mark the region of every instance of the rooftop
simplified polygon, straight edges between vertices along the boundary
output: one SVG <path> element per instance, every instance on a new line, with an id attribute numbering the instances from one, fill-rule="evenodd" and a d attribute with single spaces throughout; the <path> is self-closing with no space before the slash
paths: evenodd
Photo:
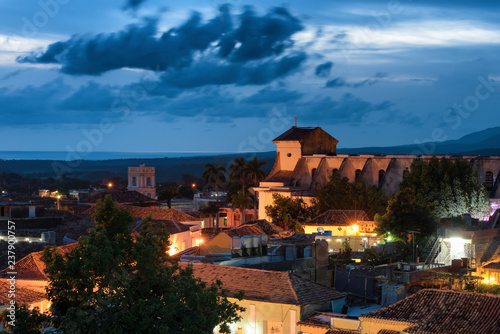
<path id="1" fill-rule="evenodd" d="M 44 272 L 45 268 L 45 263 L 41 261 L 41 257 L 44 251 L 40 251 L 31 253 L 20 260 L 16 264 L 16 270 L 17 272 L 16 279 L 33 280 L 48 280 L 48 278 Z M 76 247 L 77 243 L 73 243 L 66 245 L 57 247 L 58 251 L 63 255 L 70 251 Z M 9 271 L 8 267 L 0 272 L 0 277 L 6 277 Z"/>
<path id="2" fill-rule="evenodd" d="M 24 304 L 29 304 L 41 301 L 46 299 L 46 296 L 42 293 L 38 292 L 22 287 L 16 286 L 15 293 L 15 299 L 17 303 Z M 10 283 L 4 279 L 0 279 L 0 305 L 9 305 L 12 298 L 8 298 L 9 293 L 10 289 Z"/>
<path id="3" fill-rule="evenodd" d="M 302 139 L 315 130 L 318 127 L 296 127 L 294 126 L 273 140 L 273 142 L 276 141 L 297 141 Z"/>
<path id="4" fill-rule="evenodd" d="M 113 201 L 120 203 L 133 203 L 142 200 L 145 202 L 156 202 L 155 200 L 148 197 L 136 191 L 125 191 L 113 189 L 108 189 L 96 192 L 87 198 L 81 201 L 85 203 L 95 203 L 99 200 L 103 200 L 109 193 L 112 197 Z"/>
<path id="5" fill-rule="evenodd" d="M 209 284 L 219 280 L 223 282 L 223 288 L 228 290 L 233 294 L 242 291 L 246 292 L 243 299 L 275 303 L 294 305 L 303 305 L 326 302 L 337 299 L 344 298 L 346 294 L 302 278 L 293 274 L 286 272 L 270 271 L 211 264 L 199 263 L 190 263 L 193 265 L 194 275 Z M 180 265 L 186 267 L 189 263 L 181 262 Z"/>
<path id="6" fill-rule="evenodd" d="M 386 323 L 396 323 L 409 325 L 404 329 L 404 333 L 432 333 L 447 334 L 470 333 L 500 333 L 500 296 L 476 293 L 445 290 L 424 289 L 394 304 L 376 311 L 360 315 L 358 319 Z"/>
<path id="7" fill-rule="evenodd" d="M 284 231 L 284 229 L 264 219 L 260 219 L 262 220 L 253 220 L 245 222 L 242 226 L 245 225 L 251 225 L 255 224 L 261 229 L 268 235 L 277 235 Z"/>
<path id="8" fill-rule="evenodd" d="M 303 224 L 304 225 L 338 225 L 347 226 L 351 225 L 357 221 L 369 221 L 370 219 L 363 210 L 328 210 L 315 218 Z"/>
<path id="9" fill-rule="evenodd" d="M 153 219 L 174 220 L 179 222 L 194 221 L 199 221 L 200 219 L 187 214 L 175 209 L 171 209 L 159 207 L 143 207 L 128 205 L 119 204 L 118 207 L 124 209 L 130 212 L 133 217 L 138 218 L 145 218 L 149 216 Z M 84 212 L 83 214 L 90 215 L 95 214 L 96 207 L 94 206 Z"/>
<path id="10" fill-rule="evenodd" d="M 186 225 L 178 222 L 174 220 L 154 219 L 152 219 L 152 222 L 154 222 L 158 224 L 161 228 L 165 230 L 170 234 L 174 234 L 183 232 L 190 231 L 190 227 Z M 132 229 L 137 232 L 140 233 L 142 229 L 143 225 L 142 224 L 142 220 L 140 220 L 133 224 Z"/>
<path id="11" fill-rule="evenodd" d="M 255 235 L 266 234 L 259 226 L 258 224 L 253 224 L 251 225 L 241 225 L 238 227 L 222 231 L 222 233 L 224 233 L 231 237 L 231 238 L 236 237 L 240 237 L 250 235 Z"/>

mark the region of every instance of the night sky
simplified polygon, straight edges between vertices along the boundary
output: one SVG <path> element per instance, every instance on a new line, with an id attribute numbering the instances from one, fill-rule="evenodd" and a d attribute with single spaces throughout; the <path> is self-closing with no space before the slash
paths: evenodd
<path id="1" fill-rule="evenodd" d="M 294 124 L 294 115 L 298 115 L 298 126 L 321 126 L 339 140 L 339 147 L 388 146 L 434 140 L 455 139 L 472 132 L 499 125 L 500 87 L 496 87 L 500 77 L 500 1 L 433 1 L 429 0 L 395 1 L 243 1 L 145 1 L 7 0 L 0 3 L 0 133 L 3 137 L 1 150 L 51 150 L 88 149 L 95 151 L 145 151 L 230 152 L 275 150 L 271 140 Z"/>

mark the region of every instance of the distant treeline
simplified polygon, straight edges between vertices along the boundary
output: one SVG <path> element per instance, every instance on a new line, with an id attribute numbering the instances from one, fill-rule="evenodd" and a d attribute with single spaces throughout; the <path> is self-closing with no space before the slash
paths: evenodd
<path id="1" fill-rule="evenodd" d="M 226 166 L 230 165 L 234 158 L 243 156 L 249 160 L 255 156 L 260 160 L 265 160 L 269 163 L 262 168 L 268 172 L 272 169 L 277 152 L 263 152 L 248 154 L 234 154 L 211 156 L 168 158 L 138 159 L 124 159 L 93 161 L 84 160 L 67 162 L 65 161 L 43 160 L 12 160 L 0 161 L 0 173 L 15 173 L 27 177 L 41 179 L 50 178 L 59 179 L 60 177 L 91 181 L 95 182 L 115 177 L 126 179 L 127 175 L 128 167 L 138 166 L 140 163 L 144 163 L 148 166 L 156 167 L 156 182 L 180 181 L 183 175 L 188 174 L 199 177 L 203 174 L 205 164 L 221 162 Z"/>

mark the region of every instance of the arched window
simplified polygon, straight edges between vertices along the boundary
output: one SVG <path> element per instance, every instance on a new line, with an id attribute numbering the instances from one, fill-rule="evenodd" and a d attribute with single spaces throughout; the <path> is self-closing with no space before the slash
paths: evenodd
<path id="1" fill-rule="evenodd" d="M 356 169 L 355 174 L 355 181 L 357 181 L 361 175 L 361 171 L 360 169 Z"/>
<path id="2" fill-rule="evenodd" d="M 492 189 L 494 184 L 493 183 L 493 173 L 491 171 L 487 171 L 486 174 L 486 179 L 485 177 L 487 190 L 491 190 Z"/>
<path id="3" fill-rule="evenodd" d="M 332 170 L 332 172 L 333 174 L 338 173 L 338 168 L 337 170 L 336 168 Z"/>
<path id="4" fill-rule="evenodd" d="M 311 172 L 311 174 L 312 178 L 313 178 L 317 170 L 316 168 L 313 168 Z"/>
<path id="5" fill-rule="evenodd" d="M 378 183 L 379 188 L 382 184 L 383 178 L 385 174 L 385 172 L 382 168 L 380 171 L 379 169 L 379 173 L 378 178 L 379 176 Z"/>

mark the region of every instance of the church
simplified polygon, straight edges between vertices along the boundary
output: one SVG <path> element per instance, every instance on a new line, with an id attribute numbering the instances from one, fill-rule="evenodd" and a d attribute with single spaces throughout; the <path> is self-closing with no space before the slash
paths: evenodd
<path id="1" fill-rule="evenodd" d="M 277 147 L 277 156 L 273 167 L 267 178 L 254 189 L 259 198 L 258 219 L 270 219 L 265 212 L 265 207 L 273 204 L 272 194 L 277 193 L 287 197 L 303 199 L 306 204 L 310 205 L 313 198 L 312 188 L 323 184 L 334 171 L 353 182 L 360 177 L 366 182 L 382 189 L 389 195 L 399 191 L 398 185 L 403 179 L 404 174 L 408 172 L 414 159 L 430 160 L 433 155 L 367 155 L 349 154 L 337 155 L 336 150 L 339 141 L 319 127 L 293 127 L 273 140 Z M 459 156 L 435 155 L 439 158 L 445 157 L 449 159 L 467 159 L 479 177 L 479 181 L 486 185 L 493 211 L 499 207 L 500 201 L 499 179 L 500 167 L 500 156 Z"/>

